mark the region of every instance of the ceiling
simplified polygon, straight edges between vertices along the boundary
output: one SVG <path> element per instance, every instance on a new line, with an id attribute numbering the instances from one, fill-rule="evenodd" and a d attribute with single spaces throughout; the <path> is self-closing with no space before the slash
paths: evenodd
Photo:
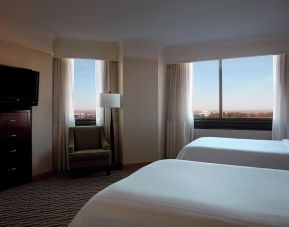
<path id="1" fill-rule="evenodd" d="M 151 42 L 166 46 L 172 46 L 205 43 L 247 39 L 278 36 L 282 35 L 289 34 L 289 0 L 27 0 L 23 1 L 15 0 L 0 0 L 0 14 L 18 19 L 23 22 L 28 23 L 47 31 L 54 33 L 56 37 L 81 40 L 102 41 L 109 42 L 123 40 L 129 40 Z"/>

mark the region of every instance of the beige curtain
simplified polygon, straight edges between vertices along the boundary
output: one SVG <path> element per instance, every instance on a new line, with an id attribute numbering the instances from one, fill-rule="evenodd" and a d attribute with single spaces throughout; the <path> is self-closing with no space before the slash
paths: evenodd
<path id="1" fill-rule="evenodd" d="M 96 125 L 101 126 L 105 125 L 104 124 L 104 108 L 100 107 L 99 104 L 99 95 L 104 92 L 105 83 L 104 79 L 106 76 L 104 70 L 104 61 L 100 60 L 96 60 L 95 62 L 96 66 L 95 73 L 95 79 L 96 85 L 95 83 L 96 89 Z"/>
<path id="2" fill-rule="evenodd" d="M 104 68 L 104 93 L 109 93 L 107 92 L 115 93 L 119 93 L 119 79 L 118 62 L 116 61 L 106 61 L 105 60 L 103 70 Z M 113 123 L 114 129 L 113 127 L 114 135 L 114 141 L 112 141 L 114 144 L 115 159 L 115 163 L 112 164 L 117 167 L 121 166 L 122 158 L 122 153 L 120 149 L 120 145 L 119 122 L 119 109 L 114 108 L 112 109 L 113 115 Z M 104 119 L 104 123 L 106 136 L 110 142 L 110 109 L 105 109 Z"/>
<path id="3" fill-rule="evenodd" d="M 191 131 L 193 128 L 193 121 L 192 106 L 191 102 L 192 98 L 192 64 L 188 63 L 183 63 L 181 64 L 173 64 L 167 66 L 166 85 L 166 131 L 165 146 L 166 144 L 165 154 L 166 158 L 175 158 L 184 145 L 190 142 L 191 138 Z"/>
<path id="4" fill-rule="evenodd" d="M 274 95 L 273 114 L 272 137 L 272 139 L 277 140 L 281 140 L 289 137 L 289 57 L 286 53 L 282 55 L 274 56 L 274 62 L 273 85 Z"/>
<path id="5" fill-rule="evenodd" d="M 68 132 L 69 126 L 74 126 L 73 103 L 73 60 L 64 58 L 53 58 L 53 163 L 55 171 L 64 171 L 69 169 L 68 148 Z"/>

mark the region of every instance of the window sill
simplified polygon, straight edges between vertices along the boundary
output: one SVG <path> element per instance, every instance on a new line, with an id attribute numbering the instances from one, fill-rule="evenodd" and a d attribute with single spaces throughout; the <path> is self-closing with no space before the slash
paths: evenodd
<path id="1" fill-rule="evenodd" d="M 194 120 L 194 128 L 197 129 L 226 129 L 247 130 L 254 130 L 271 131 L 272 129 L 272 119 L 259 119 L 249 118 L 251 119 L 246 118 L 246 119 L 242 118 L 242 119 L 238 118 L 224 119 L 225 118 L 219 119 L 202 119 L 198 118 Z"/>
<path id="2" fill-rule="evenodd" d="M 81 126 L 92 125 L 96 125 L 96 120 L 94 119 L 75 119 L 75 126 Z"/>

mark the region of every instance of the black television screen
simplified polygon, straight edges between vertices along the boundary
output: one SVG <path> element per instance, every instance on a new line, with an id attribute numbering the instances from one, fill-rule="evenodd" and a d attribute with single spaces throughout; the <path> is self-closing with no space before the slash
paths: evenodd
<path id="1" fill-rule="evenodd" d="M 34 106 L 38 105 L 38 98 L 39 76 L 39 72 L 34 71 L 27 69 L 20 68 L 0 65 L 0 102 L 10 104 L 17 104 L 16 103 L 25 105 Z"/>

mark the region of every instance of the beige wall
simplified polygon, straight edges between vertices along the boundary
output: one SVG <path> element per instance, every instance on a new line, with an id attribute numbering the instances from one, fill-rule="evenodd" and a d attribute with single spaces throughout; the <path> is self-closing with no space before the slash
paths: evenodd
<path id="1" fill-rule="evenodd" d="M 33 165 L 32 169 L 33 175 L 44 173 L 52 170 L 52 58 L 51 54 L 38 51 L 6 42 L 0 41 L 0 64 L 28 68 L 40 72 L 39 102 L 38 106 L 32 108 L 32 161 Z"/>
<path id="2" fill-rule="evenodd" d="M 123 71 L 123 95 L 122 100 L 123 116 L 123 160 L 124 164 L 150 162 L 158 159 L 159 148 L 158 133 L 158 62 L 154 61 L 128 58 L 124 58 L 122 63 Z"/>

